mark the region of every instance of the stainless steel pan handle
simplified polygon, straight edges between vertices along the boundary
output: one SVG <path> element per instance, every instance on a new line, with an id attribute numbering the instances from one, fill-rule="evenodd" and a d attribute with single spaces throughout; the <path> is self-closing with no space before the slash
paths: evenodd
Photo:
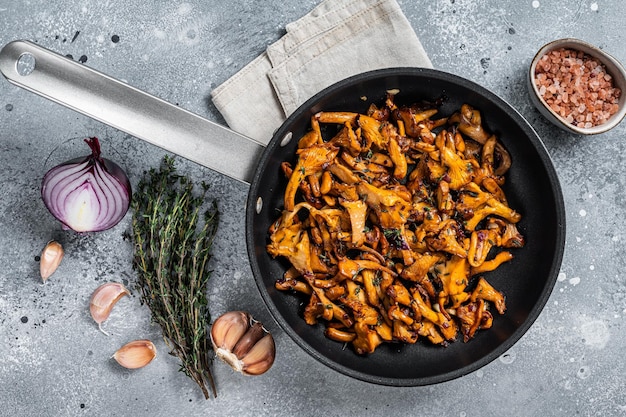
<path id="1" fill-rule="evenodd" d="M 0 72 L 12 83 L 150 143 L 240 181 L 250 183 L 258 161 L 264 148 L 263 144 L 167 102 L 61 55 L 27 41 L 14 41 L 4 46 L 0 53 Z"/>

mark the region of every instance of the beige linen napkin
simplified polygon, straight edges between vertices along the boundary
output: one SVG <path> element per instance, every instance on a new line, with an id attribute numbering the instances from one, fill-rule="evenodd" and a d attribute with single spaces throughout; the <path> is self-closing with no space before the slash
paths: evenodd
<path id="1" fill-rule="evenodd" d="M 299 20 L 286 25 L 286 34 L 279 40 L 268 47 L 266 51 L 225 82 L 211 92 L 212 100 L 225 119 L 230 128 L 267 145 L 275 131 L 288 116 L 310 97 L 336 82 L 353 75 L 375 69 L 407 66 L 432 68 L 432 65 L 415 33 L 395 0 L 325 0 Z"/>

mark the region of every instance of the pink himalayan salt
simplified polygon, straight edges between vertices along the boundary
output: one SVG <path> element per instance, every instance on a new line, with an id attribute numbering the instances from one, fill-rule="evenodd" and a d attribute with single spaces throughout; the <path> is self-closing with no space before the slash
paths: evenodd
<path id="1" fill-rule="evenodd" d="M 618 106 L 621 90 L 615 87 L 611 76 L 599 61 L 585 53 L 571 49 L 561 48 L 547 53 L 541 57 L 537 63 L 535 73 L 535 83 L 542 98 L 554 112 L 558 114 L 569 123 L 581 128 L 588 128 L 602 124 L 618 111 Z"/>

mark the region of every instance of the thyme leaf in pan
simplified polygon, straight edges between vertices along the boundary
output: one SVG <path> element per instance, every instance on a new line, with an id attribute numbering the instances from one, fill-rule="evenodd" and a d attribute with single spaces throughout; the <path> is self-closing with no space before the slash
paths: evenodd
<path id="1" fill-rule="evenodd" d="M 202 182 L 202 193 L 195 192 L 193 184 L 189 178 L 176 173 L 173 159 L 166 156 L 159 169 L 152 169 L 144 174 L 132 199 L 131 206 L 133 210 L 132 229 L 134 248 L 133 268 L 138 272 L 138 288 L 141 294 L 141 302 L 149 307 L 152 321 L 161 327 L 164 339 L 172 354 L 180 359 L 182 371 L 199 385 L 206 399 L 210 397 L 209 388 L 216 397 L 216 388 L 211 371 L 213 354 L 208 334 L 210 315 L 206 294 L 206 288 L 211 272 L 208 268 L 213 240 L 217 230 L 219 215 L 216 200 L 212 201 L 206 210 L 204 198 L 209 186 Z"/>

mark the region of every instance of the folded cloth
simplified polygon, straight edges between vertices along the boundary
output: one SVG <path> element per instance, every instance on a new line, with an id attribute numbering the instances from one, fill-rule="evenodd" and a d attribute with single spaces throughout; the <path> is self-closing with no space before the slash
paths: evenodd
<path id="1" fill-rule="evenodd" d="M 286 34 L 279 40 L 268 47 L 266 51 L 225 82 L 214 89 L 211 94 L 214 103 L 231 129 L 265 144 L 269 142 L 274 132 L 288 116 L 310 97 L 338 81 L 356 74 L 376 69 L 407 66 L 433 68 L 431 63 L 413 29 L 395 0 L 325 0 L 299 20 L 286 25 Z"/>

